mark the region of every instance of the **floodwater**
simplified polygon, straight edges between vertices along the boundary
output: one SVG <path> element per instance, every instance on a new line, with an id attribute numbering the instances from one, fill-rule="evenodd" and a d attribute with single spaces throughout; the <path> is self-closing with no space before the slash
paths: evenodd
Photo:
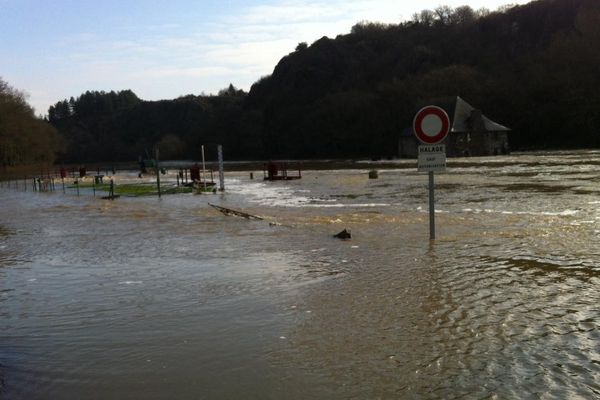
<path id="1" fill-rule="evenodd" d="M 225 194 L 179 195 L 102 200 L 89 194 L 43 193 L 0 187 L 0 399 L 410 399 L 493 398 L 600 399 L 600 152 L 566 152 L 452 160 L 447 172 L 436 174 L 436 241 L 428 240 L 427 177 L 407 161 L 398 162 L 396 168 L 379 169 L 379 179 L 368 179 L 367 171 L 378 163 L 364 163 L 364 169 L 304 171 L 302 180 L 283 182 L 251 181 L 248 172 L 227 172 Z M 248 220 L 219 213 L 208 202 L 260 215 L 265 221 Z M 344 242 L 331 236 L 345 228 L 352 230 L 353 238 Z"/>

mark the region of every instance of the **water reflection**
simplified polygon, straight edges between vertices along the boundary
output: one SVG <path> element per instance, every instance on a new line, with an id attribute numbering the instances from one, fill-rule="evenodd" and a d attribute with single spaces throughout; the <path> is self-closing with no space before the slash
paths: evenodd
<path id="1" fill-rule="evenodd" d="M 4 267 L 10 266 L 15 264 L 18 260 L 18 254 L 10 249 L 8 245 L 7 237 L 13 233 L 11 230 L 1 225 L 0 226 L 0 270 Z M 0 277 L 2 276 L 0 271 Z"/>

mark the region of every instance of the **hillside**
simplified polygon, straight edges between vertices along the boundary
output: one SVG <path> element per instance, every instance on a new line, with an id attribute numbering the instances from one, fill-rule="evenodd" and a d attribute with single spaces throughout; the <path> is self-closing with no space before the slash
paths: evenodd
<path id="1" fill-rule="evenodd" d="M 25 94 L 12 87 L 0 77 L 0 172 L 5 173 L 7 169 L 23 165 L 51 164 L 55 161 L 55 156 L 62 144 L 60 136 L 56 130 L 51 125 L 34 115 L 34 110 L 27 102 Z"/>
<path id="2" fill-rule="evenodd" d="M 484 111 L 487 116 L 512 128 L 510 142 L 512 149 L 600 147 L 600 96 L 595 88 L 600 87 L 600 25 L 600 3 L 595 0 L 538 0 L 529 4 L 491 13 L 475 12 L 467 6 L 454 9 L 447 7 L 422 12 L 411 21 L 396 25 L 363 22 L 354 26 L 351 33 L 331 39 L 324 37 L 309 45 L 302 43 L 276 65 L 272 74 L 256 82 L 248 94 L 229 86 L 217 96 L 188 96 L 170 101 L 152 102 L 140 101 L 123 108 L 92 115 L 78 115 L 76 108 L 51 121 L 65 136 L 70 146 L 63 158 L 73 161 L 80 157 L 130 159 L 157 142 L 166 147 L 170 157 L 197 157 L 199 144 L 218 143 L 224 144 L 229 159 L 395 156 L 400 132 L 409 125 L 416 110 L 424 105 L 446 102 L 458 95 Z"/>

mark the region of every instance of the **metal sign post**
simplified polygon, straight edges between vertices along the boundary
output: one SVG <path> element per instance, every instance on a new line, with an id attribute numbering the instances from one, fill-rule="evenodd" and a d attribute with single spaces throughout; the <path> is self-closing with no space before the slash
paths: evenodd
<path id="1" fill-rule="evenodd" d="M 449 131 L 450 125 L 450 121 L 446 112 L 438 106 L 426 106 L 417 112 L 413 121 L 413 128 L 416 136 L 424 145 L 418 146 L 418 171 L 428 172 L 429 178 L 429 214 L 430 236 L 431 240 L 435 239 L 435 217 L 434 194 L 434 171 L 445 171 L 446 165 L 446 158 L 445 145 L 437 144 L 445 139 Z"/>
<path id="2" fill-rule="evenodd" d="M 430 238 L 431 240 L 435 239 L 435 221 L 434 198 L 434 171 L 429 171 L 429 206 Z"/>

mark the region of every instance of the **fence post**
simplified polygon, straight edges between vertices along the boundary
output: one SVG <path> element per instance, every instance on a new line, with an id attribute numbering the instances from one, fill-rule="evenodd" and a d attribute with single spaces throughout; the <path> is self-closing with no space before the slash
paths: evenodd
<path id="1" fill-rule="evenodd" d="M 155 148 L 155 160 L 156 170 L 157 182 L 158 196 L 160 199 L 161 195 L 160 176 L 159 157 L 159 148 L 157 145 Z"/>

